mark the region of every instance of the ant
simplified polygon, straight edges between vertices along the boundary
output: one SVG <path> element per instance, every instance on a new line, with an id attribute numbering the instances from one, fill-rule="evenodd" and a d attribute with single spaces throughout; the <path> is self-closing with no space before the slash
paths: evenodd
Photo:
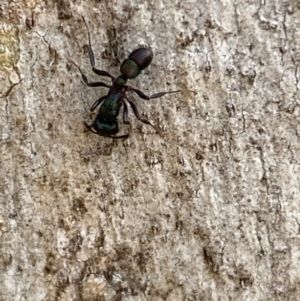
<path id="1" fill-rule="evenodd" d="M 123 106 L 123 122 L 128 124 L 128 104 L 129 104 L 138 120 L 145 124 L 152 126 L 156 131 L 160 133 L 160 131 L 146 119 L 141 118 L 138 110 L 134 102 L 127 97 L 126 92 L 131 91 L 135 92 L 140 98 L 147 100 L 158 98 L 170 93 L 176 93 L 181 91 L 160 92 L 149 96 L 145 95 L 142 91 L 136 89 L 130 86 L 126 85 L 128 79 L 134 79 L 145 69 L 151 64 L 153 57 L 153 51 L 149 48 L 139 48 L 130 53 L 127 59 L 122 62 L 120 69 L 121 75 L 116 78 L 106 71 L 100 70 L 95 67 L 95 60 L 93 51 L 91 45 L 90 33 L 84 17 L 82 17 L 83 20 L 87 29 L 89 45 L 88 51 L 89 57 L 93 72 L 100 76 L 110 77 L 112 81 L 112 85 L 108 85 L 102 82 L 89 82 L 87 78 L 83 73 L 78 65 L 73 60 L 69 61 L 77 67 L 85 84 L 90 87 L 104 87 L 109 88 L 108 94 L 97 99 L 90 109 L 91 112 L 100 106 L 98 113 L 91 126 L 84 122 L 84 123 L 88 130 L 98 135 L 113 138 L 113 139 L 128 138 L 129 134 L 118 136 L 112 136 L 119 132 L 118 118 L 121 106 Z"/>

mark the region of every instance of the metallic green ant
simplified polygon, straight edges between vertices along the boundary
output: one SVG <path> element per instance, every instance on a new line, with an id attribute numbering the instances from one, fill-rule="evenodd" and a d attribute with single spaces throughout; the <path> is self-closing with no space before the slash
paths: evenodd
<path id="1" fill-rule="evenodd" d="M 95 68 L 95 63 L 94 54 L 92 49 L 89 30 L 85 19 L 82 17 L 88 32 L 89 47 L 88 51 L 89 57 L 93 72 L 101 76 L 110 77 L 112 81 L 112 86 L 108 85 L 102 82 L 89 82 L 87 78 L 83 73 L 78 65 L 74 61 L 70 60 L 78 69 L 80 72 L 83 80 L 86 85 L 92 87 L 105 87 L 109 88 L 108 94 L 99 98 L 92 106 L 90 110 L 93 111 L 100 105 L 99 112 L 91 125 L 84 123 L 87 128 L 92 132 L 98 135 L 113 138 L 113 139 L 128 138 L 129 134 L 118 136 L 112 136 L 119 132 L 118 118 L 121 106 L 123 106 L 123 122 L 128 124 L 128 104 L 129 104 L 138 120 L 153 127 L 156 131 L 161 132 L 146 119 L 141 118 L 134 102 L 127 97 L 126 92 L 131 91 L 135 92 L 142 99 L 148 100 L 162 97 L 166 94 L 180 92 L 180 91 L 159 92 L 150 96 L 145 95 L 142 91 L 136 89 L 130 86 L 126 85 L 128 79 L 134 79 L 139 75 L 141 71 L 147 68 L 151 64 L 153 57 L 153 51 L 149 48 L 139 48 L 130 53 L 129 57 L 122 62 L 120 69 L 121 75 L 116 78 L 109 73 L 105 71 Z"/>

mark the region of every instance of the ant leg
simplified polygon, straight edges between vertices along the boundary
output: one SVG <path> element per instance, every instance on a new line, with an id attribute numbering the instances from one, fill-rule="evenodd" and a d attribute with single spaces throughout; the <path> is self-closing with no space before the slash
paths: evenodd
<path id="1" fill-rule="evenodd" d="M 137 119 L 141 121 L 142 123 L 152 126 L 157 132 L 161 134 L 161 131 L 153 125 L 151 124 L 149 120 L 141 118 L 139 114 L 138 110 L 136 106 L 132 101 L 127 98 L 126 99 L 129 103 Z"/>
<path id="2" fill-rule="evenodd" d="M 161 92 L 154 94 L 150 96 L 148 96 L 141 91 L 137 89 L 133 88 L 129 86 L 126 87 L 128 87 L 127 91 L 132 91 L 136 93 L 140 98 L 147 100 L 158 98 L 159 98 L 167 94 L 182 92 L 179 90 L 173 91 Z"/>
<path id="3" fill-rule="evenodd" d="M 103 137 L 108 137 L 114 139 L 121 139 L 126 138 L 126 140 L 129 136 L 129 134 L 127 134 L 120 136 L 104 136 L 100 134 L 93 130 L 92 125 L 88 125 L 88 124 L 84 122 L 84 124 L 88 130 L 95 134 L 96 134 Z"/>
<path id="4" fill-rule="evenodd" d="M 85 127 L 90 131 L 95 134 L 100 135 L 95 131 L 93 130 L 92 125 L 88 125 L 85 121 L 84 123 Z"/>
<path id="5" fill-rule="evenodd" d="M 128 107 L 126 102 L 124 100 L 123 105 L 124 105 L 123 108 L 123 122 L 126 124 L 130 124 L 130 122 L 128 120 Z"/>
<path id="6" fill-rule="evenodd" d="M 70 60 L 69 61 L 69 62 L 75 65 L 78 69 L 81 74 L 82 78 L 82 79 L 87 86 L 94 87 L 102 87 L 100 86 L 110 88 L 112 87 L 102 82 L 94 82 L 90 83 L 87 78 L 86 75 L 84 75 L 81 69 L 74 61 Z"/>
<path id="7" fill-rule="evenodd" d="M 109 77 L 114 81 L 115 80 L 114 76 L 113 76 L 106 71 L 95 68 L 95 60 L 93 51 L 91 45 L 90 33 L 86 22 L 83 16 L 82 17 L 82 18 L 85 24 L 88 34 L 89 47 L 88 52 L 93 72 L 97 74 L 97 75 Z"/>
<path id="8" fill-rule="evenodd" d="M 110 138 L 115 139 L 127 139 L 129 136 L 129 134 L 124 134 L 126 135 L 116 136 L 109 136 Z"/>
<path id="9" fill-rule="evenodd" d="M 129 134 L 124 134 L 126 135 L 116 136 L 109 136 L 109 138 L 116 139 L 127 139 L 129 136 Z"/>
<path id="10" fill-rule="evenodd" d="M 95 102 L 90 109 L 91 112 L 93 112 L 96 108 L 97 107 L 105 100 L 106 96 L 106 95 L 102 97 L 95 101 Z"/>

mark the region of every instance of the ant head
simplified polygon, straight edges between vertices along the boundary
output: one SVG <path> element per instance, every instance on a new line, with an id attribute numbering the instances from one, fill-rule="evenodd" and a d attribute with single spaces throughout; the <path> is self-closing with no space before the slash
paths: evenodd
<path id="1" fill-rule="evenodd" d="M 127 78 L 130 79 L 136 78 L 140 73 L 143 70 L 147 68 L 150 64 L 153 58 L 153 53 L 151 49 L 149 48 L 139 48 L 135 50 L 129 55 L 129 58 L 124 60 L 121 66 L 120 70 L 122 75 Z"/>

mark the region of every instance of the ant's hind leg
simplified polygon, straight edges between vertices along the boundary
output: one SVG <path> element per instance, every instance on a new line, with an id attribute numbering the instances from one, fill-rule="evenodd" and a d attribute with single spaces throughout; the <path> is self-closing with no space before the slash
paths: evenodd
<path id="1" fill-rule="evenodd" d="M 160 134 L 162 134 L 160 130 L 152 124 L 151 124 L 149 120 L 141 118 L 139 114 L 138 110 L 135 104 L 130 100 L 126 98 L 126 99 L 129 103 L 137 119 L 141 121 L 143 123 L 151 126 Z"/>
<path id="2" fill-rule="evenodd" d="M 127 139 L 129 136 L 129 134 L 124 134 L 126 135 L 116 136 L 109 136 L 109 138 L 116 139 Z"/>
<path id="3" fill-rule="evenodd" d="M 85 122 L 84 123 L 85 127 L 90 131 L 95 134 L 96 134 L 100 135 L 95 131 L 94 132 L 92 125 L 90 125 Z"/>
<path id="4" fill-rule="evenodd" d="M 128 107 L 126 102 L 124 100 L 123 105 L 123 123 L 127 124 L 131 124 L 130 123 L 128 120 Z"/>

